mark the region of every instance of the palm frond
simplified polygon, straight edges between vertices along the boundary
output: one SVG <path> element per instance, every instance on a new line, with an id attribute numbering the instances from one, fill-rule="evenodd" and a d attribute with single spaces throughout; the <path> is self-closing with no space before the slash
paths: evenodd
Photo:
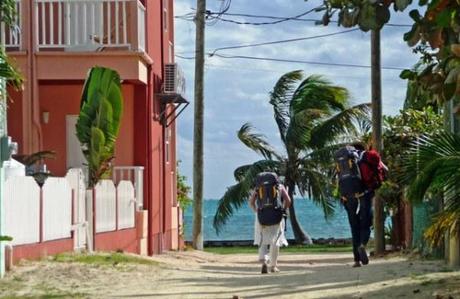
<path id="1" fill-rule="evenodd" d="M 13 25 L 15 20 L 17 16 L 16 5 L 16 1 L 14 0 L 3 0 L 1 1 L 0 2 L 0 22 L 2 22 L 9 26 Z"/>
<path id="2" fill-rule="evenodd" d="M 286 131 L 290 121 L 290 111 L 289 109 L 292 96 L 295 92 L 295 86 L 303 77 L 303 71 L 297 70 L 285 74 L 278 80 L 270 94 L 270 103 L 274 109 L 274 114 L 275 120 L 278 126 L 282 141 L 285 142 Z"/>
<path id="3" fill-rule="evenodd" d="M 248 123 L 247 123 L 242 126 L 238 132 L 238 138 L 249 148 L 260 154 L 265 158 L 269 160 L 275 157 L 279 160 L 282 159 L 280 155 L 276 153 L 275 149 L 267 142 L 265 136 L 261 134 L 253 132 L 254 128 Z"/>
<path id="4" fill-rule="evenodd" d="M 295 112 L 296 112 L 308 109 L 319 109 L 330 115 L 331 115 L 339 111 L 345 110 L 349 95 L 347 89 L 339 86 L 332 85 L 331 82 L 319 75 L 311 75 L 303 81 L 295 92 L 292 99 L 290 109 Z"/>
<path id="5" fill-rule="evenodd" d="M 267 171 L 279 173 L 281 163 L 276 161 L 266 160 L 260 160 L 248 167 L 238 183 L 228 188 L 224 195 L 219 201 L 218 207 L 217 207 L 213 221 L 213 226 L 217 233 L 219 233 L 220 229 L 224 226 L 228 219 L 233 215 L 234 211 L 238 209 L 246 202 L 247 202 L 254 184 L 257 174 L 261 172 Z"/>
<path id="6" fill-rule="evenodd" d="M 237 182 L 241 182 L 244 178 L 245 175 L 247 171 L 252 165 L 253 164 L 246 164 L 248 165 L 243 165 L 239 167 L 234 170 L 234 177 Z"/>
<path id="7" fill-rule="evenodd" d="M 460 155 L 460 137 L 447 132 L 443 132 L 432 136 L 423 136 L 414 143 L 409 154 L 403 163 L 403 175 L 401 182 L 409 185 L 408 194 L 408 199 L 416 201 L 421 201 L 431 186 L 436 182 L 441 183 L 441 189 L 455 189 L 459 183 L 456 179 L 459 175 Z"/>
<path id="8" fill-rule="evenodd" d="M 311 131 L 314 126 L 315 120 L 319 119 L 324 116 L 323 111 L 318 109 L 307 109 L 296 113 L 292 116 L 291 121 L 289 124 L 286 135 L 286 143 L 288 151 L 293 147 L 297 149 L 303 149 L 309 147 L 311 136 Z"/>
<path id="9" fill-rule="evenodd" d="M 20 73 L 13 62 L 6 54 L 3 49 L 0 48 L 0 78 L 3 78 L 16 89 L 20 89 L 21 88 L 23 83 L 23 79 Z"/>
<path id="10" fill-rule="evenodd" d="M 299 190 L 303 196 L 307 195 L 314 203 L 321 207 L 324 213 L 325 218 L 328 219 L 334 215 L 335 205 L 335 200 L 332 195 L 331 181 L 329 177 L 324 173 L 313 166 L 311 161 L 306 159 L 301 162 L 297 184 Z"/>
<path id="11" fill-rule="evenodd" d="M 337 143 L 329 145 L 327 145 L 321 148 L 306 153 L 304 159 L 306 159 L 311 160 L 314 164 L 323 165 L 331 165 L 333 161 L 334 153 L 339 149 L 350 143 L 346 142 L 343 142 L 345 143 Z"/>
<path id="12" fill-rule="evenodd" d="M 336 114 L 324 121 L 318 122 L 316 126 L 312 130 L 310 144 L 312 148 L 320 148 L 329 143 L 332 142 L 342 135 L 348 134 L 357 135 L 357 121 L 365 119 L 369 119 L 370 104 L 360 104 L 344 110 L 341 112 Z"/>

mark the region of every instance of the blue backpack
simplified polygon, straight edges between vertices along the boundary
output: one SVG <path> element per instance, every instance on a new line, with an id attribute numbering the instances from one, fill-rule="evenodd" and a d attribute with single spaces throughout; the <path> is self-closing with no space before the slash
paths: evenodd
<path id="1" fill-rule="evenodd" d="M 342 148 L 335 152 L 334 157 L 336 163 L 336 167 L 338 178 L 340 196 L 344 197 L 353 197 L 357 194 L 362 193 L 365 189 L 362 180 L 359 164 L 359 153 L 353 146 L 347 146 Z"/>

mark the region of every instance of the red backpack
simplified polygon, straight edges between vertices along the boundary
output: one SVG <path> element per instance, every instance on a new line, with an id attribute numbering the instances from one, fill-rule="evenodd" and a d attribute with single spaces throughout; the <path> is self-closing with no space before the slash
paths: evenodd
<path id="1" fill-rule="evenodd" d="M 364 152 L 360 158 L 359 165 L 363 183 L 367 189 L 374 190 L 378 189 L 386 178 L 386 168 L 382 162 L 380 156 L 378 152 L 374 150 L 370 150 Z"/>

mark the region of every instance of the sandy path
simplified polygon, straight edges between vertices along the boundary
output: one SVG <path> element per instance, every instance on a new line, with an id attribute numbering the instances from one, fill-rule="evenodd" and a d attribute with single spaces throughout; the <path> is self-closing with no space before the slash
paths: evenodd
<path id="1" fill-rule="evenodd" d="M 178 253 L 169 253 L 151 258 L 161 264 L 157 265 L 85 265 L 77 263 L 59 263 L 47 261 L 37 262 L 27 262 L 8 274 L 7 278 L 0 282 L 0 296 L 37 296 L 45 294 L 53 298 L 75 297 L 88 298 L 231 298 L 235 296 L 242 298 L 439 298 L 460 298 L 460 271 L 452 271 L 445 266 L 442 261 L 430 261 L 410 260 L 400 257 L 373 259 L 369 265 L 361 268 L 351 268 L 351 254 L 321 254 L 281 255 L 279 266 L 282 272 L 275 274 L 261 275 L 259 265 L 255 260 L 255 255 L 219 255 L 189 251 Z"/>

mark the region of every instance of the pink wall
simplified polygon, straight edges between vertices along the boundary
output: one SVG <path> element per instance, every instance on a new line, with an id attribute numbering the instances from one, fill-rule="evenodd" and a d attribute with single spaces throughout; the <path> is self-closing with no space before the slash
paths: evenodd
<path id="1" fill-rule="evenodd" d="M 42 123 L 43 137 L 43 150 L 52 150 L 56 152 L 56 160 L 47 160 L 47 166 L 53 174 L 63 176 L 66 172 L 66 115 L 78 115 L 80 107 L 80 99 L 82 88 L 82 84 L 41 84 L 39 88 L 40 96 L 40 112 L 49 111 L 49 122 L 46 124 Z M 115 154 L 116 156 L 115 165 L 133 165 L 133 139 L 133 100 L 133 85 L 123 84 L 124 110 L 120 132 L 116 145 L 116 149 Z"/>
<path id="2" fill-rule="evenodd" d="M 73 237 L 68 239 L 64 239 L 51 241 L 40 243 L 14 246 L 13 251 L 13 263 L 17 263 L 22 259 L 38 259 L 46 256 L 53 255 L 60 253 L 73 251 Z"/>
<path id="3" fill-rule="evenodd" d="M 137 231 L 136 227 L 131 229 L 126 229 L 118 231 L 109 232 L 103 233 L 97 233 L 95 240 L 95 251 L 119 251 L 135 253 L 139 253 L 139 244 L 137 236 Z"/>
<path id="4" fill-rule="evenodd" d="M 9 136 L 12 136 L 13 141 L 18 142 L 19 146 L 19 153 L 22 153 L 21 143 L 23 139 L 22 126 L 22 92 L 18 92 L 13 90 L 9 88 L 8 91 L 9 98 L 8 103 L 7 119 L 8 133 Z"/>

